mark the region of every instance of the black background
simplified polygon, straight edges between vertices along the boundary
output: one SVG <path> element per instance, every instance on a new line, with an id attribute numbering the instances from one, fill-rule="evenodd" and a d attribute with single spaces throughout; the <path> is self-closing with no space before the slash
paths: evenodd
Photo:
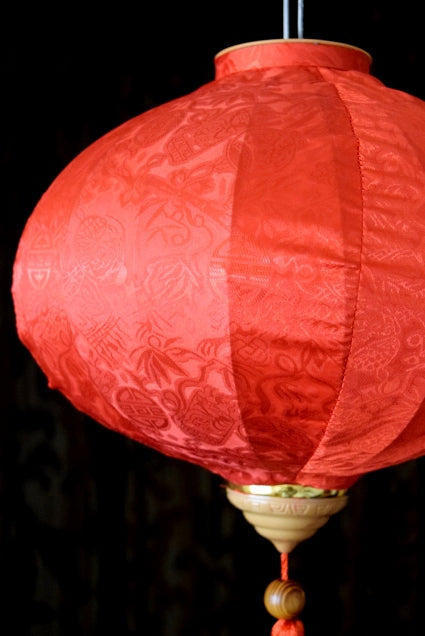
<path id="1" fill-rule="evenodd" d="M 188 92 L 213 79 L 213 57 L 221 48 L 248 41 L 282 37 L 282 3 L 266 0 L 255 5 L 242 0 L 217 0 L 213 3 L 167 1 L 105 3 L 19 4 L 1 10 L 1 139 L 0 146 L 2 189 L 0 271 L 1 275 L 0 348 L 0 632 L 6 636 L 140 636 L 258 636 L 268 634 L 273 622 L 261 604 L 264 588 L 280 574 L 277 550 L 256 534 L 226 500 L 220 479 L 197 467 L 168 458 L 121 437 L 78 413 L 58 393 L 48 390 L 45 379 L 17 338 L 10 292 L 12 266 L 20 234 L 39 197 L 64 166 L 89 143 L 134 115 Z M 348 508 L 291 555 L 291 572 L 306 588 L 308 601 L 304 615 L 307 636 L 419 635 L 425 634 L 425 570 L 424 459 L 367 475 L 353 487 Z M 305 1 L 305 37 L 345 42 L 365 49 L 374 57 L 372 72 L 386 84 L 425 99 L 425 47 L 419 2 L 390 3 L 376 0 L 349 2 Z"/>

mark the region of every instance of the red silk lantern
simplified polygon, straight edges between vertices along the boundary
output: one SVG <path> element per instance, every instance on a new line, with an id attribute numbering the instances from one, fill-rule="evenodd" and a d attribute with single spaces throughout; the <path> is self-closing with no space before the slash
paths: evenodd
<path id="1" fill-rule="evenodd" d="M 370 57 L 357 48 L 325 42 L 296 40 L 253 43 L 226 50 L 216 57 L 216 79 L 198 90 L 128 121 L 87 148 L 61 173 L 42 198 L 26 225 L 15 260 L 13 290 L 19 335 L 50 380 L 48 385 L 61 391 L 78 408 L 105 425 L 165 453 L 199 464 L 235 483 L 277 484 L 289 482 L 324 488 L 346 488 L 364 473 L 424 454 L 425 339 L 424 221 L 425 217 L 425 103 L 387 87 L 369 73 Z"/>
<path id="2" fill-rule="evenodd" d="M 216 79 L 189 95 L 137 116 L 91 145 L 62 172 L 42 198 L 26 225 L 15 261 L 13 291 L 19 335 L 48 377 L 50 386 L 60 390 L 78 408 L 106 426 L 168 454 L 198 464 L 237 484 L 256 484 L 228 488 L 229 500 L 244 511 L 247 519 L 282 552 L 282 575 L 266 589 L 265 605 L 276 620 L 272 636 L 302 636 L 305 630 L 297 617 L 304 604 L 304 591 L 287 577 L 287 553 L 346 504 L 340 494 L 365 473 L 425 454 L 425 281 L 422 270 L 425 257 L 425 103 L 387 87 L 369 73 L 370 56 L 355 47 L 320 41 L 283 40 L 252 43 L 224 51 L 216 57 Z"/>

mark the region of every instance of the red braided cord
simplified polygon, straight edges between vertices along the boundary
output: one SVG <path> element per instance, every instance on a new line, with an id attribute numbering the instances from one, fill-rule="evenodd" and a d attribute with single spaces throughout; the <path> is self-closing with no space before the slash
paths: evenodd
<path id="1" fill-rule="evenodd" d="M 271 636 L 304 636 L 304 628 L 303 623 L 299 620 L 291 620 L 279 619 L 274 625 L 271 632 Z M 281 580 L 288 580 L 288 553 L 281 553 Z"/>
<path id="2" fill-rule="evenodd" d="M 286 553 L 281 553 L 280 557 L 281 561 L 281 580 L 286 581 L 284 580 L 288 580 L 288 554 Z"/>

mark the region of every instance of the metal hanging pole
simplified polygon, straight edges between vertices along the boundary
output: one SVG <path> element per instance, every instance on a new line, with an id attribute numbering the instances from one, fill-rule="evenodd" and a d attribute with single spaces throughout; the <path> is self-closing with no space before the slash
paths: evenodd
<path id="1" fill-rule="evenodd" d="M 288 40 L 289 36 L 289 0 L 284 0 L 283 3 L 283 38 Z"/>
<path id="2" fill-rule="evenodd" d="M 300 39 L 304 38 L 303 37 L 304 25 L 304 4 L 303 0 L 298 0 L 297 26 L 297 37 Z"/>
<path id="3" fill-rule="evenodd" d="M 283 38 L 287 40 L 290 36 L 290 0 L 283 0 Z M 304 37 L 304 0 L 298 0 L 297 5 L 297 37 L 301 39 Z"/>

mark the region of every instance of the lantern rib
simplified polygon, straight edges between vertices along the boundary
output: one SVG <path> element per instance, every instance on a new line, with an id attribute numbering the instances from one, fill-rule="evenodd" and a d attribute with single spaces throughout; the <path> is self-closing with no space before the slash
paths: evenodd
<path id="1" fill-rule="evenodd" d="M 358 279 L 357 280 L 353 314 L 350 327 L 350 339 L 347 347 L 347 351 L 343 365 L 340 384 L 334 404 L 326 425 L 322 434 L 315 448 L 301 470 L 297 473 L 296 482 L 302 481 L 302 474 L 307 473 L 306 468 L 314 457 L 327 437 L 328 430 L 334 417 L 336 409 L 340 401 L 346 378 L 348 364 L 352 350 L 355 327 L 359 304 L 359 296 L 363 259 L 364 233 L 364 192 L 363 185 L 364 181 L 361 157 L 360 152 L 360 139 L 356 132 L 355 127 L 351 113 L 345 101 L 342 96 L 341 91 L 333 81 L 332 85 L 337 95 L 347 114 L 348 120 L 354 137 L 356 141 L 357 155 L 357 161 L 359 170 L 360 184 L 361 212 L 361 229 L 359 251 Z M 320 68 L 316 68 L 324 81 L 328 81 Z"/>

